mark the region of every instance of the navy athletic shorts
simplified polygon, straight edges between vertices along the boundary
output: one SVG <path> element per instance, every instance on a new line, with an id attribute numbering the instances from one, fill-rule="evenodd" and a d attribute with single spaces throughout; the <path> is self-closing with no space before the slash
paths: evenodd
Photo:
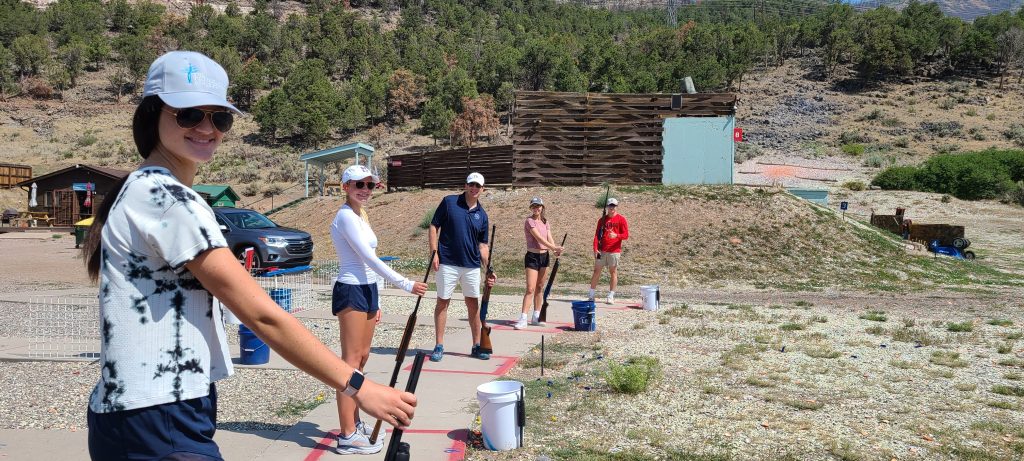
<path id="1" fill-rule="evenodd" d="M 213 438 L 216 428 L 217 399 L 215 385 L 211 384 L 208 396 L 142 408 L 104 413 L 95 413 L 90 409 L 87 414 L 88 428 L 88 447 L 92 460 L 152 460 L 185 461 L 224 461 Z"/>
<path id="2" fill-rule="evenodd" d="M 350 307 L 357 311 L 369 313 L 374 313 L 379 309 L 377 284 L 355 285 L 346 284 L 336 281 L 333 288 L 332 297 L 332 315 L 336 315 L 344 309 Z"/>

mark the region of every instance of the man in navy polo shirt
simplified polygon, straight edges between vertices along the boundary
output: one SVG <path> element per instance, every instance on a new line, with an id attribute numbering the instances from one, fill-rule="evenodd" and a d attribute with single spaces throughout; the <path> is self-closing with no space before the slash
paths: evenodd
<path id="1" fill-rule="evenodd" d="M 434 316 L 436 333 L 436 344 L 429 360 L 436 362 L 442 360 L 444 351 L 443 343 L 447 311 L 456 284 L 461 285 L 467 308 L 473 343 L 470 356 L 487 361 L 491 356 L 480 351 L 480 341 L 481 321 L 479 315 L 481 268 L 487 267 L 489 219 L 478 199 L 484 188 L 484 178 L 480 173 L 474 172 L 467 176 L 463 194 L 446 196 L 437 207 L 430 225 L 429 241 L 431 252 L 436 251 L 432 264 L 436 273 L 437 299 Z M 497 276 L 491 274 L 487 279 L 488 286 L 494 284 Z"/>

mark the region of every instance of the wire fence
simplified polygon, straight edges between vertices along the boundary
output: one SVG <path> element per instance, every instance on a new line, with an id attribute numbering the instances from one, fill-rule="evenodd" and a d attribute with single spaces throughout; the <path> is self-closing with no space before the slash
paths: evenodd
<path id="1" fill-rule="evenodd" d="M 331 290 L 338 276 L 339 270 L 339 264 L 337 260 L 315 260 L 311 263 L 313 280 L 312 283 L 317 289 Z M 401 258 L 393 256 L 381 256 L 380 259 L 393 269 L 395 269 Z M 378 289 L 392 288 L 394 286 L 388 281 L 379 276 Z"/>
<path id="2" fill-rule="evenodd" d="M 24 328 L 15 333 L 26 337 L 28 341 L 28 358 L 63 359 L 75 359 L 92 360 L 100 357 L 99 314 L 98 302 L 96 298 L 73 298 L 58 297 L 54 298 L 33 298 L 24 307 L 27 312 L 24 318 Z"/>

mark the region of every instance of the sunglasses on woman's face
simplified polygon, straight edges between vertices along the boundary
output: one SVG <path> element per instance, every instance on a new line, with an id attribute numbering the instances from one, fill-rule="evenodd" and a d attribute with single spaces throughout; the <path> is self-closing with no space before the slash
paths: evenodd
<path id="1" fill-rule="evenodd" d="M 364 189 L 364 188 L 373 190 L 372 189 L 376 186 L 376 183 L 371 181 L 356 181 L 352 182 L 356 189 Z"/>
<path id="2" fill-rule="evenodd" d="M 192 129 L 202 123 L 205 118 L 209 115 L 212 123 L 215 128 L 222 133 L 226 133 L 232 128 L 234 117 L 232 113 L 228 111 L 218 110 L 206 110 L 193 107 L 192 108 L 172 109 L 168 109 L 168 112 L 174 115 L 177 124 L 180 128 L 187 129 Z"/>

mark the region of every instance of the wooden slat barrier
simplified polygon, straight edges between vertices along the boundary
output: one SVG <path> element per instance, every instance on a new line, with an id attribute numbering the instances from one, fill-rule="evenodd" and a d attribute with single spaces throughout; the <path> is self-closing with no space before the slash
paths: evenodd
<path id="1" fill-rule="evenodd" d="M 660 184 L 662 180 L 662 127 L 664 117 L 727 116 L 735 113 L 736 96 L 732 94 L 683 94 L 679 109 L 672 109 L 672 94 L 624 94 L 533 92 L 517 92 L 513 122 L 513 168 L 516 186 L 563 185 L 595 185 L 607 181 L 619 184 Z"/>
<path id="2" fill-rule="evenodd" d="M 512 162 L 512 145 L 459 149 L 406 154 L 393 156 L 388 159 L 388 171 L 387 184 L 388 190 L 411 188 L 461 188 L 470 172 L 479 172 L 484 175 L 487 186 L 509 186 L 513 185 Z"/>
<path id="3" fill-rule="evenodd" d="M 32 175 L 32 168 L 29 166 L 12 164 L 0 163 L 0 188 L 11 188 L 23 181 L 31 179 Z"/>

